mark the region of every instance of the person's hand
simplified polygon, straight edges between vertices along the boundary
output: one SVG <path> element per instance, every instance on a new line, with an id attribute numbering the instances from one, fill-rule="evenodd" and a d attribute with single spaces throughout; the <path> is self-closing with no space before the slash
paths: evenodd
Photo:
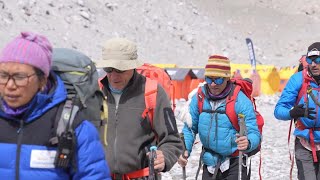
<path id="1" fill-rule="evenodd" d="M 249 149 L 247 148 L 251 148 L 249 146 L 249 142 L 247 138 L 247 136 L 241 136 L 238 134 L 236 134 L 237 139 L 236 139 L 235 143 L 236 141 L 238 150 L 243 151 Z"/>
<path id="2" fill-rule="evenodd" d="M 156 158 L 154 160 L 154 169 L 158 172 L 162 172 L 164 170 L 165 166 L 165 159 L 162 151 L 160 150 L 156 150 Z M 147 156 L 149 156 L 150 152 L 149 153 L 148 151 Z"/>
<path id="3" fill-rule="evenodd" d="M 296 106 L 289 111 L 291 117 L 295 119 L 296 119 L 300 117 L 304 117 L 306 109 L 306 108 L 303 107 L 303 104 L 300 104 Z M 313 120 L 315 119 L 314 115 L 313 117 L 312 114 L 316 114 L 317 113 L 313 110 L 316 108 L 308 108 L 308 112 L 307 113 L 308 117 L 306 117 Z"/>
<path id="4" fill-rule="evenodd" d="M 180 156 L 178 160 L 178 164 L 182 167 L 185 167 L 186 166 L 188 161 L 186 157 L 188 157 L 188 151 L 185 151 L 183 155 Z"/>

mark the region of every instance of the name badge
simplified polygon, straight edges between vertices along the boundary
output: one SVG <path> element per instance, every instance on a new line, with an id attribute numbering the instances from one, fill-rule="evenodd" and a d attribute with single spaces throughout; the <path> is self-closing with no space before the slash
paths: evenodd
<path id="1" fill-rule="evenodd" d="M 230 159 L 228 158 L 221 164 L 220 169 L 222 173 L 229 169 L 230 165 Z"/>
<path id="2" fill-rule="evenodd" d="M 55 168 L 54 163 L 55 158 L 56 154 L 56 150 L 32 150 L 31 152 L 30 167 L 33 168 Z"/>
<path id="3" fill-rule="evenodd" d="M 208 173 L 209 172 L 212 174 L 214 174 L 215 170 L 215 167 L 213 166 L 207 166 Z"/>

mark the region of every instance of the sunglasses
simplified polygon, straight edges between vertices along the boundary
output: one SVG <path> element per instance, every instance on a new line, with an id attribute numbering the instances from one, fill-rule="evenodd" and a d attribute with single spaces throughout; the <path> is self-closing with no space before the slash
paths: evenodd
<path id="1" fill-rule="evenodd" d="M 315 58 L 306 57 L 306 61 L 308 64 L 312 64 L 312 62 L 315 62 L 315 64 L 320 64 L 320 56 L 319 56 Z"/>
<path id="2" fill-rule="evenodd" d="M 113 71 L 117 73 L 123 73 L 126 71 L 122 71 L 111 67 L 106 67 L 102 69 L 104 70 L 104 71 L 108 73 L 111 73 Z"/>
<path id="3" fill-rule="evenodd" d="M 206 80 L 207 84 L 210 84 L 208 85 L 212 84 L 213 81 L 216 85 L 220 85 L 223 84 L 223 83 L 225 79 L 224 77 L 219 77 L 215 78 L 205 77 L 205 82 Z"/>

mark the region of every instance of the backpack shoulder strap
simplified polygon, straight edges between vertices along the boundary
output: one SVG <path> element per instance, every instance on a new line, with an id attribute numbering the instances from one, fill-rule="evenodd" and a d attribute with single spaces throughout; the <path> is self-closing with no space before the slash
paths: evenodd
<path id="1" fill-rule="evenodd" d="M 72 100 L 69 99 L 65 101 L 65 102 L 62 109 L 60 117 L 59 115 L 57 116 L 55 124 L 57 124 L 56 132 L 57 136 L 59 136 L 63 133 L 61 132 L 67 131 L 71 129 L 73 129 L 81 122 L 75 122 L 75 118 L 77 114 L 79 111 L 79 106 L 75 105 Z"/>
<path id="2" fill-rule="evenodd" d="M 241 87 L 238 85 L 234 85 L 233 89 L 230 94 L 226 99 L 226 114 L 231 122 L 234 128 L 238 131 L 240 130 L 240 128 L 238 122 L 238 117 L 236 113 L 235 108 L 236 99 L 240 91 Z"/>
<path id="3" fill-rule="evenodd" d="M 302 85 L 298 94 L 298 96 L 296 100 L 296 104 L 298 104 L 301 98 L 305 95 L 307 91 L 307 87 L 310 85 L 310 81 L 312 80 L 310 76 L 309 76 L 307 72 L 309 70 L 306 68 L 304 68 L 302 74 L 303 72 L 303 76 Z"/>
<path id="4" fill-rule="evenodd" d="M 226 102 L 226 114 L 230 120 L 234 128 L 238 131 L 240 130 L 239 124 L 238 123 L 238 119 L 237 115 L 235 111 L 235 105 L 236 99 L 241 88 L 239 85 L 235 85 L 233 88 L 233 89 L 229 96 L 227 97 Z M 199 87 L 198 90 L 197 94 L 198 102 L 198 106 L 199 114 L 202 113 L 203 109 L 204 100 L 205 96 L 203 92 L 201 87 Z"/>
<path id="5" fill-rule="evenodd" d="M 152 128 L 153 130 L 153 123 L 154 111 L 156 106 L 157 90 L 157 85 L 158 85 L 157 81 L 153 80 L 149 78 L 146 78 L 145 91 L 144 95 L 145 97 L 145 103 L 146 107 L 144 111 L 143 110 L 142 118 L 146 118 L 147 114 Z"/>
<path id="6" fill-rule="evenodd" d="M 76 171 L 77 169 L 77 164 L 76 159 L 75 157 L 77 152 L 72 152 L 72 150 L 70 154 L 70 150 L 74 149 L 76 146 L 75 134 L 74 130 L 83 120 L 78 116 L 80 111 L 79 110 L 79 106 L 74 103 L 71 99 L 67 99 L 65 102 L 60 104 L 57 111 L 57 115 L 55 119 L 53 130 L 54 137 L 53 137 L 48 141 L 52 145 L 57 145 L 59 150 L 58 151 L 55 158 L 55 162 L 54 163 L 56 167 L 65 168 L 69 167 L 67 163 L 70 159 L 68 160 L 61 158 L 60 159 L 61 155 L 71 156 L 71 167 Z M 71 137 L 72 144 L 71 147 L 67 144 L 66 144 L 65 140 L 70 140 Z M 65 147 L 71 148 L 67 153 L 67 151 L 65 152 L 60 149 L 67 148 Z M 79 102 L 80 104 L 80 99 Z"/>
<path id="7" fill-rule="evenodd" d="M 203 107 L 205 95 L 204 94 L 201 87 L 198 88 L 197 96 L 198 102 L 198 106 L 199 114 L 201 114 L 203 110 Z"/>

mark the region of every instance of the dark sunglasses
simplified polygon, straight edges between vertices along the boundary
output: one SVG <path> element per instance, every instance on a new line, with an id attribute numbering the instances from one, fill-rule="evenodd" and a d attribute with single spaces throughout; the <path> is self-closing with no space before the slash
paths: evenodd
<path id="1" fill-rule="evenodd" d="M 111 73 L 113 71 L 117 73 L 123 73 L 126 71 L 122 71 L 111 67 L 106 67 L 102 69 L 104 70 L 104 71 L 108 73 Z"/>
<path id="2" fill-rule="evenodd" d="M 320 64 L 320 56 L 319 56 L 315 58 L 306 57 L 306 61 L 308 64 L 312 64 L 312 62 L 315 62 L 315 64 Z"/>
<path id="3" fill-rule="evenodd" d="M 213 81 L 216 85 L 220 85 L 223 84 L 223 83 L 225 79 L 224 77 L 219 77 L 215 78 L 205 77 L 205 82 L 206 80 L 207 84 L 210 84 L 208 85 L 212 84 Z"/>

